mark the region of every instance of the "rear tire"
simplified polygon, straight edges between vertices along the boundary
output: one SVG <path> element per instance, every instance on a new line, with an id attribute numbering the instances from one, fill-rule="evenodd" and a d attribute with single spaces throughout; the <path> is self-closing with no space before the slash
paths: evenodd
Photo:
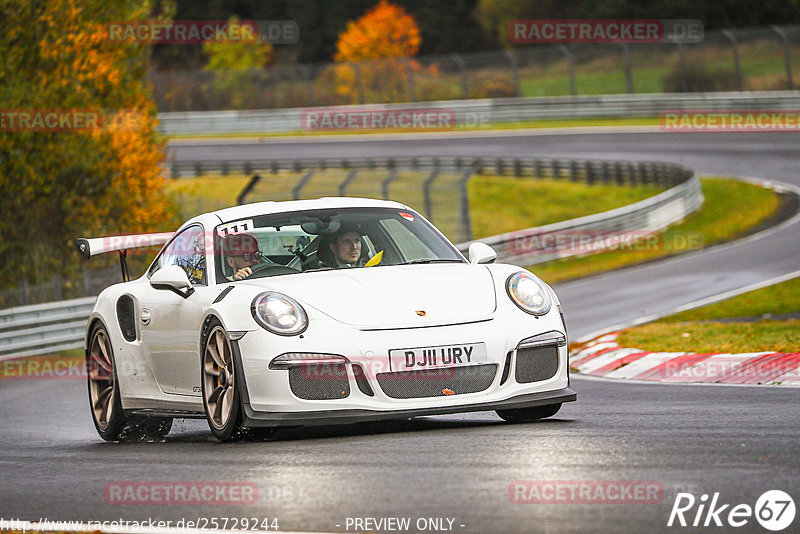
<path id="1" fill-rule="evenodd" d="M 502 410 L 496 410 L 497 415 L 506 421 L 516 423 L 533 422 L 553 416 L 560 410 L 562 403 L 526 408 Z"/>
<path id="2" fill-rule="evenodd" d="M 106 441 L 134 442 L 139 441 L 162 441 L 171 429 L 173 418 L 134 416 L 126 415 L 122 407 L 118 383 L 118 378 L 112 346 L 107 330 L 103 325 L 98 323 L 90 332 L 89 345 L 86 356 L 87 380 L 91 414 L 96 429 L 101 438 Z"/>

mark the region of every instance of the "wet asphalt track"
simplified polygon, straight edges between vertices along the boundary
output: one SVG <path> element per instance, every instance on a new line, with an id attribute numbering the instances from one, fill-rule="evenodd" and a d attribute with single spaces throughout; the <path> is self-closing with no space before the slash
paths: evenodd
<path id="1" fill-rule="evenodd" d="M 403 422 L 281 431 L 271 443 L 215 444 L 202 421 L 178 422 L 166 443 L 119 445 L 101 443 L 90 422 L 84 383 L 75 381 L 4 380 L 0 386 L 0 517 L 10 519 L 131 520 L 237 516 L 278 517 L 281 528 L 306 531 L 345 531 L 347 517 L 451 517 L 455 532 L 627 532 L 668 531 L 666 524 L 676 492 L 719 493 L 722 503 L 753 505 L 763 490 L 783 489 L 800 505 L 800 420 L 797 416 L 799 389 L 641 384 L 573 378 L 580 401 L 566 405 L 556 417 L 543 423 L 508 425 L 490 412 L 426 418 Z M 222 146 L 172 147 L 175 157 L 186 159 L 250 157 L 314 157 L 322 155 L 529 155 L 652 159 L 681 162 L 703 173 L 737 174 L 800 184 L 799 134 L 637 134 L 547 135 L 352 143 L 229 143 Z M 680 258 L 558 286 L 573 339 L 593 331 L 800 268 L 800 234 L 797 221 L 743 243 L 725 245 Z M 197 481 L 214 480 L 254 482 L 259 488 L 259 503 L 248 506 L 125 506 L 105 504 L 103 489 L 108 482 L 149 480 Z M 512 504 L 508 486 L 515 480 L 648 480 L 661 482 L 665 492 L 659 504 Z M 764 531 L 752 520 L 740 532 Z M 798 518 L 787 532 L 797 532 Z"/>

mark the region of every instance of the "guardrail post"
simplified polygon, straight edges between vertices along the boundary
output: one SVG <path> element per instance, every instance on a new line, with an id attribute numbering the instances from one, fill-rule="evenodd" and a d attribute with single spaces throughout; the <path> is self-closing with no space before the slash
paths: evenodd
<path id="1" fill-rule="evenodd" d="M 250 193 L 257 183 L 261 180 L 261 176 L 258 174 L 254 174 L 246 185 L 242 190 L 237 197 L 237 204 L 241 205 L 245 203 L 246 196 Z"/>
<path id="2" fill-rule="evenodd" d="M 736 74 L 738 91 L 741 92 L 743 91 L 743 81 L 741 69 L 740 60 L 738 49 L 738 43 L 736 38 L 734 34 L 730 31 L 724 28 L 721 32 L 731 43 L 734 59 L 735 70 Z"/>
<path id="3" fill-rule="evenodd" d="M 771 28 L 778 36 L 783 48 L 787 80 L 787 86 L 789 90 L 794 90 L 792 76 L 790 51 L 787 37 L 783 29 L 782 29 L 776 25 L 772 25 Z"/>
<path id="4" fill-rule="evenodd" d="M 459 70 L 460 74 L 461 86 L 461 99 L 467 99 L 469 94 L 468 87 L 468 81 L 466 69 L 466 64 L 464 60 L 457 54 L 452 54 L 451 57 L 453 61 L 457 66 Z"/>
<path id="5" fill-rule="evenodd" d="M 338 189 L 338 196 L 346 196 L 345 193 L 346 189 L 355 178 L 357 174 L 358 170 L 353 168 L 347 175 L 344 180 L 344 181 L 339 184 Z"/>
<path id="6" fill-rule="evenodd" d="M 517 59 L 512 50 L 505 49 L 503 52 L 509 63 L 511 67 L 512 71 L 512 77 L 514 89 L 514 96 L 517 97 L 521 95 L 520 88 L 520 84 L 518 66 Z"/>
<path id="7" fill-rule="evenodd" d="M 569 165 L 569 180 L 573 182 L 574 182 L 578 180 L 577 169 L 577 162 L 574 160 L 570 160 Z"/>
<path id="8" fill-rule="evenodd" d="M 302 188 L 306 185 L 316 171 L 313 169 L 309 169 L 301 178 L 292 190 L 293 200 L 299 200 L 300 198 Z"/>
<path id="9" fill-rule="evenodd" d="M 468 241 L 472 240 L 472 233 L 470 211 L 468 191 L 468 182 L 475 172 L 474 167 L 470 167 L 462 176 L 459 183 L 461 194 L 461 201 L 460 210 L 461 222 L 463 241 Z"/>
<path id="10" fill-rule="evenodd" d="M 563 54 L 567 62 L 568 73 L 570 92 L 571 95 L 576 96 L 577 94 L 577 87 L 575 78 L 574 61 L 574 57 L 572 53 L 568 48 L 568 47 L 560 43 L 558 46 L 559 51 Z"/>

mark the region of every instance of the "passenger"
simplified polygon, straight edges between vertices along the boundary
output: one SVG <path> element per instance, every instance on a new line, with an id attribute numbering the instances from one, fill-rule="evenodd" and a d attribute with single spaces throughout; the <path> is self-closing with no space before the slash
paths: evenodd
<path id="1" fill-rule="evenodd" d="M 339 230 L 328 239 L 322 240 L 320 245 L 323 249 L 326 245 L 330 252 L 320 255 L 322 265 L 335 268 L 342 268 L 363 267 L 368 258 L 362 256 L 362 240 L 361 235 L 356 227 L 351 225 L 343 225 Z"/>

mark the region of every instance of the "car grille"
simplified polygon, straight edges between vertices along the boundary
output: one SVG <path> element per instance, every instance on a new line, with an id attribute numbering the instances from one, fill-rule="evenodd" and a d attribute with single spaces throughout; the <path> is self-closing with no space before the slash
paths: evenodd
<path id="1" fill-rule="evenodd" d="M 557 374 L 559 362 L 558 353 L 558 347 L 555 345 L 545 346 L 519 349 L 517 352 L 515 375 L 516 382 L 521 383 L 527 383 L 545 380 L 551 378 Z"/>
<path id="2" fill-rule="evenodd" d="M 487 389 L 492 383 L 497 373 L 498 364 L 485 364 L 471 366 L 424 370 L 384 373 L 377 374 L 378 383 L 386 395 L 392 398 L 419 398 L 480 392 Z"/>
<path id="3" fill-rule="evenodd" d="M 326 400 L 344 398 L 350 395 L 350 388 L 345 364 L 314 364 L 312 365 L 294 365 L 289 368 L 289 383 L 292 393 L 299 398 L 306 400 Z"/>

